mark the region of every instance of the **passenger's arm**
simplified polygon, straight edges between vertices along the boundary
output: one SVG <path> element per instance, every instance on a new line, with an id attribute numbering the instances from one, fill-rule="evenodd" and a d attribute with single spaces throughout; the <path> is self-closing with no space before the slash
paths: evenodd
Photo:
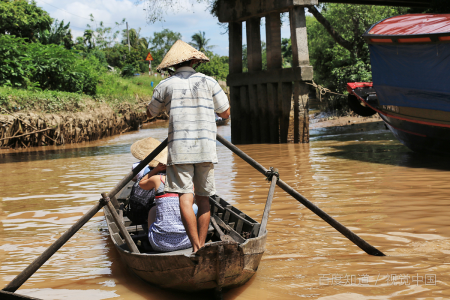
<path id="1" fill-rule="evenodd" d="M 158 188 L 159 187 L 159 183 L 157 182 L 160 182 L 159 177 L 160 176 L 151 176 L 150 178 L 149 174 L 148 174 L 144 176 L 139 183 L 140 188 L 141 188 L 145 190 L 151 190 L 155 188 L 156 189 L 158 184 Z"/>
<path id="2" fill-rule="evenodd" d="M 159 176 L 154 176 L 166 169 L 166 165 L 159 163 L 158 165 L 142 178 L 139 184 L 140 187 L 145 190 L 150 190 L 154 188 L 156 189 L 160 186 L 160 181 Z"/>

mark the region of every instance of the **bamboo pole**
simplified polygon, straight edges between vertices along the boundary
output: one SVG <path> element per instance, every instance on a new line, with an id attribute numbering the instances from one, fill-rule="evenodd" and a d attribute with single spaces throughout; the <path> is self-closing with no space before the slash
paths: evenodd
<path id="1" fill-rule="evenodd" d="M 3 290 L 10 292 L 14 292 L 30 277 L 57 251 L 87 222 L 102 208 L 104 204 L 102 200 L 100 200 L 84 215 L 56 241 L 48 248 L 26 268 L 9 283 Z"/>
<path id="2" fill-rule="evenodd" d="M 275 186 L 278 180 L 277 176 L 273 175 L 271 179 L 271 184 L 270 186 L 268 195 L 262 219 L 258 236 L 261 236 L 266 231 L 266 227 L 268 222 L 269 215 L 272 203 L 275 190 Z"/>
<path id="3" fill-rule="evenodd" d="M 123 223 L 119 221 L 118 215 L 114 207 L 108 198 L 112 198 L 124 187 L 136 175 L 167 146 L 168 139 L 167 138 L 135 168 L 118 183 L 107 195 L 103 192 L 104 197 L 97 203 L 57 240 L 48 248 L 26 268 L 9 283 L 3 290 L 9 292 L 14 292 L 22 286 L 25 281 L 29 278 L 58 250 L 86 223 L 105 205 L 107 205 L 114 217 L 115 216 L 116 223 L 119 227 L 119 229 L 124 237 L 129 236 L 128 232 L 125 227 L 126 234 L 122 233 L 121 225 L 124 227 Z M 132 244 L 134 243 L 130 237 Z"/>
<path id="4" fill-rule="evenodd" d="M 118 227 L 120 233 L 124 238 L 130 252 L 135 253 L 140 253 L 136 245 L 132 239 L 126 228 L 124 224 L 121 220 L 115 208 L 109 199 L 110 199 L 105 192 L 101 194 L 105 201 L 108 208 L 114 220 L 114 221 Z"/>
<path id="5" fill-rule="evenodd" d="M 363 250 L 369 255 L 380 256 L 385 256 L 382 252 L 377 249 L 369 244 L 357 235 L 330 216 L 325 212 L 311 202 L 287 184 L 280 179 L 277 181 L 277 185 L 313 212 L 338 231 Z M 268 170 L 261 165 L 246 154 L 241 150 L 229 142 L 224 138 L 217 133 L 217 140 L 233 152 L 244 160 L 261 173 L 265 175 L 268 175 Z"/>

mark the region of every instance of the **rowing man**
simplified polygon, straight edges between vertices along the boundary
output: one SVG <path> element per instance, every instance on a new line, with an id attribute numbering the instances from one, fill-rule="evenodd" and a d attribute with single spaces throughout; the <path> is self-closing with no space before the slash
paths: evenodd
<path id="1" fill-rule="evenodd" d="M 194 70 L 193 66 L 197 64 L 210 61 L 204 54 L 182 41 L 178 40 L 170 49 L 157 69 L 162 70 L 172 67 L 176 70 L 172 76 L 160 82 L 153 91 L 152 99 L 147 108 L 148 117 L 157 116 L 164 107 L 169 115 L 167 177 L 165 192 L 178 193 L 179 195 L 181 217 L 194 251 L 204 246 L 210 219 L 210 213 L 209 196 L 215 195 L 214 164 L 218 162 L 216 151 L 216 133 L 215 112 L 222 118 L 227 119 L 230 114 L 228 98 L 216 80 Z M 198 208 L 197 219 L 192 208 L 194 201 L 194 184 L 195 186 L 195 197 Z"/>

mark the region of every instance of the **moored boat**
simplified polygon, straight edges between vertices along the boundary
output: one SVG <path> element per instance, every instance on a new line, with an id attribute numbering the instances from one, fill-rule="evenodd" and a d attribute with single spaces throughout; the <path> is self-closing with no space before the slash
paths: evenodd
<path id="1" fill-rule="evenodd" d="M 217 126 L 220 126 L 227 125 L 230 119 L 231 118 L 224 119 L 220 117 L 216 114 L 215 117 L 215 121 Z"/>
<path id="2" fill-rule="evenodd" d="M 111 239 L 122 259 L 132 272 L 144 280 L 159 287 L 187 291 L 196 291 L 208 289 L 217 289 L 237 287 L 246 283 L 255 273 L 264 252 L 267 232 L 259 234 L 260 224 L 250 217 L 218 196 L 211 196 L 210 200 L 212 221 L 208 231 L 207 244 L 193 255 L 192 248 L 170 252 L 154 252 L 149 245 L 146 224 L 131 224 L 124 211 L 123 219 L 127 230 L 138 247 L 140 253 L 134 253 L 130 252 L 108 208 L 104 207 L 105 216 Z M 131 190 L 130 183 L 116 197 L 119 202 L 126 202 Z"/>
<path id="3" fill-rule="evenodd" d="M 399 140 L 413 151 L 442 154 L 450 154 L 450 87 L 448 83 L 450 79 L 450 15 L 424 14 L 410 14 L 386 19 L 372 26 L 364 35 L 370 49 L 373 83 L 350 83 L 346 86 L 349 92 L 349 105 L 355 107 L 355 112 L 365 115 L 377 112 L 389 128 Z M 362 106 L 358 108 L 357 102 L 361 102 Z"/>

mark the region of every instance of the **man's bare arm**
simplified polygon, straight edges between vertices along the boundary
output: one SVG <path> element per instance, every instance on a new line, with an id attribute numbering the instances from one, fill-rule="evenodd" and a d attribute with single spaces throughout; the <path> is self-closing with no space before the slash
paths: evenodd
<path id="1" fill-rule="evenodd" d="M 224 119 L 228 119 L 230 115 L 230 108 L 227 109 L 227 110 L 221 113 L 217 113 L 218 116 Z"/>
<path id="2" fill-rule="evenodd" d="M 147 112 L 147 117 L 150 118 L 152 118 L 153 117 L 151 113 L 148 108 L 147 106 L 146 114 Z"/>

